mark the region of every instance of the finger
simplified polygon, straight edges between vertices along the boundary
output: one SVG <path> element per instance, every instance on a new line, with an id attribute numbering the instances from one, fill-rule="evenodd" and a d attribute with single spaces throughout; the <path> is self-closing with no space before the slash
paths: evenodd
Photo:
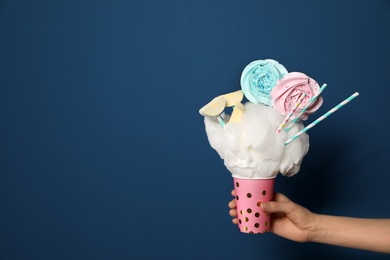
<path id="1" fill-rule="evenodd" d="M 232 209 L 236 208 L 236 201 L 234 198 L 233 200 L 229 202 L 228 206 L 230 206 L 228 207 Z"/>
<path id="2" fill-rule="evenodd" d="M 238 224 L 238 218 L 233 218 L 232 221 L 234 224 Z"/>
<path id="3" fill-rule="evenodd" d="M 265 202 L 260 205 L 263 210 L 268 213 L 282 213 L 286 214 L 291 213 L 294 209 L 295 205 L 293 202 L 289 201 L 285 202 L 280 202 L 273 201 L 269 202 Z"/>
<path id="4" fill-rule="evenodd" d="M 236 193 L 234 189 L 231 191 L 231 194 L 234 198 L 236 195 Z"/>
<path id="5" fill-rule="evenodd" d="M 284 195 L 280 193 L 274 193 L 274 197 L 273 200 L 279 202 L 288 202 L 291 200 L 289 199 Z"/>
<path id="6" fill-rule="evenodd" d="M 237 210 L 236 209 L 232 209 L 229 211 L 229 215 L 232 217 L 237 217 Z"/>

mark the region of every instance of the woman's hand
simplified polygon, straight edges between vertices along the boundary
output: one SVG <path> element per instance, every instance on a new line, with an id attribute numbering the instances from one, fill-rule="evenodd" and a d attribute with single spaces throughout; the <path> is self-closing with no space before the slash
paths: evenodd
<path id="1" fill-rule="evenodd" d="M 263 211 L 273 214 L 271 218 L 271 227 L 270 231 L 282 237 L 299 242 L 307 242 L 312 240 L 312 233 L 315 226 L 316 219 L 316 215 L 305 208 L 293 202 L 281 193 L 274 193 L 274 201 L 268 202 L 262 202 L 260 205 Z M 228 203 L 230 210 L 229 214 L 233 217 L 233 223 L 238 224 L 236 205 L 235 199 L 234 199 Z M 235 196 L 235 191 L 233 190 L 231 195 Z"/>

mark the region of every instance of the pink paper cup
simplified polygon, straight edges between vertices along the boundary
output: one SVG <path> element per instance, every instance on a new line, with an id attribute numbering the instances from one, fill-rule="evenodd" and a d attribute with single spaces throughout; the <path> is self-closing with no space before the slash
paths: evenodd
<path id="1" fill-rule="evenodd" d="M 270 228 L 270 215 L 261 210 L 260 206 L 261 202 L 267 202 L 272 200 L 274 189 L 275 178 L 265 179 L 246 179 L 233 177 L 234 181 L 234 187 L 236 194 L 236 204 L 238 219 L 238 226 L 241 232 L 245 233 L 256 234 L 267 233 Z"/>

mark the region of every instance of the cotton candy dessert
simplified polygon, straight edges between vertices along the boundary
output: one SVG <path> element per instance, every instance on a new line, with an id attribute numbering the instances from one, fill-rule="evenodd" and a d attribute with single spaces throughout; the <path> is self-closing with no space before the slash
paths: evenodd
<path id="1" fill-rule="evenodd" d="M 246 233 L 264 233 L 268 231 L 270 226 L 270 220 L 268 215 L 261 211 L 259 206 L 262 201 L 272 200 L 274 178 L 280 173 L 285 176 L 292 176 L 298 173 L 302 162 L 309 149 L 309 138 L 306 131 L 314 126 L 358 95 L 358 92 L 348 98 L 306 127 L 302 124 L 312 114 L 320 108 L 323 103 L 322 92 L 328 85 L 324 84 L 320 87 L 315 80 L 301 72 L 290 72 L 280 63 L 271 59 L 253 61 L 245 67 L 241 76 L 241 90 L 216 97 L 198 111 L 204 118 L 205 127 L 209 143 L 217 152 L 232 175 L 234 182 L 240 231 Z M 232 107 L 232 112 L 230 116 L 225 109 Z M 244 96 L 249 100 L 242 105 Z"/>
<path id="2" fill-rule="evenodd" d="M 279 173 L 284 175 L 291 176 L 295 174 L 299 171 L 301 163 L 309 148 L 309 138 L 306 133 L 302 135 L 295 141 L 286 147 L 284 142 L 296 132 L 304 128 L 301 122 L 294 124 L 291 130 L 287 133 L 283 131 L 278 134 L 275 131 L 283 121 L 283 117 L 273 108 L 259 104 L 254 104 L 249 102 L 244 105 L 245 110 L 239 122 L 229 122 L 229 116 L 225 114 L 221 116 L 226 123 L 226 128 L 222 127 L 217 119 L 213 117 L 205 117 L 204 121 L 209 142 L 212 148 L 216 150 L 220 157 L 224 160 L 224 164 L 234 177 L 253 178 L 270 178 L 274 177 Z"/>

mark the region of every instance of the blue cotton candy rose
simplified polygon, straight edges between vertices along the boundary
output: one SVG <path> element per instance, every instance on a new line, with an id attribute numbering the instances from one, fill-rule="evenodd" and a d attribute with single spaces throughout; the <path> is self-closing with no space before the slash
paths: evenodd
<path id="1" fill-rule="evenodd" d="M 268 106 L 272 106 L 272 100 L 270 94 L 272 90 L 276 85 L 278 80 L 282 78 L 288 73 L 285 67 L 276 61 L 271 59 L 267 59 L 265 60 L 257 60 L 252 62 L 246 66 L 242 73 L 241 78 L 241 87 L 244 94 L 247 99 L 253 103 L 261 103 Z"/>

